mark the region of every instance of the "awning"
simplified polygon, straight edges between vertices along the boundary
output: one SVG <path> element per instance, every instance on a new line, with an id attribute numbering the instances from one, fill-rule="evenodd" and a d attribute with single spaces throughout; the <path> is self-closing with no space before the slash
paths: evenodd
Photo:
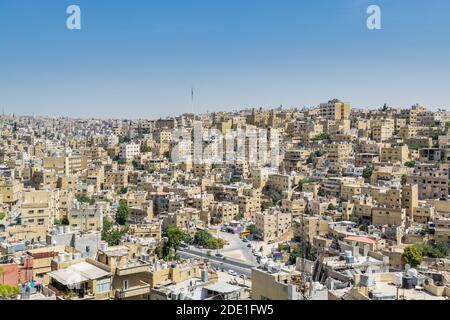
<path id="1" fill-rule="evenodd" d="M 72 286 L 80 284 L 89 281 L 89 278 L 85 277 L 79 273 L 68 268 L 69 269 L 64 269 L 48 273 L 49 277 L 53 278 L 54 279 L 60 283 L 66 286 Z"/>
<path id="2" fill-rule="evenodd" d="M 62 284 L 66 286 L 71 286 L 80 284 L 86 282 L 90 280 L 99 279 L 110 275 L 110 273 L 104 270 L 86 262 L 82 262 L 70 266 L 66 269 L 55 271 L 48 273 L 49 276 Z"/>

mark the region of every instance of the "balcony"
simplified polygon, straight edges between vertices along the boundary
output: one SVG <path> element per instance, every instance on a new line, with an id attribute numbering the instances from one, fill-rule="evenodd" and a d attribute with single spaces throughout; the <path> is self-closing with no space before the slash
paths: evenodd
<path id="1" fill-rule="evenodd" d="M 151 285 L 150 284 L 143 281 L 140 281 L 140 285 L 132 287 L 130 287 L 127 289 L 116 290 L 116 298 L 119 299 L 125 299 L 139 296 L 145 294 L 149 294 L 151 289 Z"/>
<path id="2" fill-rule="evenodd" d="M 116 272 L 117 276 L 123 276 L 140 273 L 147 272 L 149 271 L 150 265 L 149 263 L 139 260 L 135 262 L 130 262 L 125 266 L 121 267 L 117 267 Z"/>

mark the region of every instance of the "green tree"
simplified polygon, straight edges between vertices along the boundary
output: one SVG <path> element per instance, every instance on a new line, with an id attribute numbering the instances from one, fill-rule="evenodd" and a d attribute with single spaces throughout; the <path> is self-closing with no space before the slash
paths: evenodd
<path id="1" fill-rule="evenodd" d="M 237 183 L 237 182 L 241 182 L 241 178 L 239 177 L 232 177 L 230 180 L 230 184 Z"/>
<path id="2" fill-rule="evenodd" d="M 295 248 L 296 249 L 291 250 L 290 254 L 289 259 L 290 264 L 295 264 L 298 257 L 300 257 L 300 253 L 301 253 L 299 249 Z"/>
<path id="3" fill-rule="evenodd" d="M 416 162 L 413 160 L 405 162 L 404 166 L 405 164 L 405 166 L 410 168 L 414 168 Z"/>
<path id="4" fill-rule="evenodd" d="M 250 234 L 254 235 L 256 232 L 256 225 L 254 224 L 249 224 L 251 225 L 247 225 L 246 230 L 250 232 Z"/>
<path id="5" fill-rule="evenodd" d="M 310 182 L 309 179 L 304 179 L 300 180 L 297 186 L 298 190 L 299 191 L 303 191 L 304 185 L 308 184 Z"/>
<path id="6" fill-rule="evenodd" d="M 186 238 L 186 233 L 179 228 L 174 226 L 173 226 L 166 228 L 166 234 L 168 239 L 167 242 L 167 246 L 171 249 L 175 250 L 175 253 L 179 248 L 180 246 L 182 241 Z"/>
<path id="7" fill-rule="evenodd" d="M 123 226 L 124 225 L 127 223 L 129 214 L 129 211 L 127 206 L 126 203 L 122 202 L 121 202 L 119 207 L 117 210 L 116 214 L 115 219 L 118 224 Z"/>
<path id="8" fill-rule="evenodd" d="M 121 195 L 128 193 L 128 188 L 127 187 L 123 187 L 119 190 L 118 194 L 122 194 Z"/>
<path id="9" fill-rule="evenodd" d="M 76 200 L 81 203 L 87 203 L 91 205 L 95 204 L 95 199 L 91 198 L 88 197 L 88 196 L 81 194 L 77 195 L 76 196 Z"/>
<path id="10" fill-rule="evenodd" d="M 5 284 L 6 285 L 0 285 L 0 297 L 5 298 L 12 298 L 16 297 L 19 293 L 19 288 L 16 286 L 9 285 Z"/>
<path id="11" fill-rule="evenodd" d="M 431 136 L 433 140 L 438 140 L 439 136 L 439 133 L 437 132 L 433 132 Z"/>
<path id="12" fill-rule="evenodd" d="M 55 225 L 59 225 L 68 226 L 70 224 L 68 218 L 66 217 L 61 218 L 63 219 L 55 219 L 54 222 Z"/>
<path id="13" fill-rule="evenodd" d="M 149 172 L 151 173 L 155 173 L 160 171 L 159 166 L 155 164 L 154 164 L 150 167 Z"/>
<path id="14" fill-rule="evenodd" d="M 208 242 L 212 237 L 212 236 L 208 231 L 204 230 L 200 230 L 196 232 L 194 236 L 194 243 L 200 246 L 206 246 Z"/>
<path id="15" fill-rule="evenodd" d="M 222 249 L 224 245 L 224 241 L 221 239 L 212 237 L 207 240 L 205 247 L 209 249 Z"/>
<path id="16" fill-rule="evenodd" d="M 120 144 L 124 143 L 128 143 L 132 141 L 131 140 L 130 137 L 122 135 L 119 135 L 118 138 L 119 138 L 119 142 Z"/>
<path id="17" fill-rule="evenodd" d="M 330 135 L 326 133 L 322 133 L 317 135 L 312 139 L 315 140 L 319 141 L 324 140 L 328 140 L 330 139 Z"/>
<path id="18" fill-rule="evenodd" d="M 4 219 L 6 216 L 7 215 L 3 212 L 0 212 L 0 221 Z"/>
<path id="19" fill-rule="evenodd" d="M 401 184 L 404 185 L 407 183 L 407 175 L 403 174 L 401 177 Z"/>
<path id="20" fill-rule="evenodd" d="M 263 202 L 262 204 L 261 202 L 261 209 L 264 211 L 268 210 L 271 206 L 271 204 L 267 202 Z"/>
<path id="21" fill-rule="evenodd" d="M 415 245 L 413 245 L 405 248 L 403 253 L 402 256 L 403 261 L 407 264 L 411 265 L 412 267 L 416 267 L 421 264 L 423 256 L 422 250 Z"/>
<path id="22" fill-rule="evenodd" d="M 331 203 L 328 205 L 328 210 L 334 211 L 335 209 L 336 211 L 336 206 Z"/>
<path id="23" fill-rule="evenodd" d="M 417 246 L 421 251 L 423 256 L 426 256 L 432 258 L 442 258 L 447 257 L 448 253 L 448 247 L 446 243 L 442 241 L 437 241 L 432 244 L 430 243 L 426 243 L 418 245 Z"/>
<path id="24" fill-rule="evenodd" d="M 278 204 L 282 199 L 282 195 L 277 191 L 273 190 L 270 194 L 271 202 L 272 200 L 272 205 L 274 205 L 274 206 Z"/>
<path id="25" fill-rule="evenodd" d="M 114 226 L 112 222 L 110 222 L 107 218 L 103 218 L 103 226 L 102 230 L 101 235 L 102 240 L 107 242 L 109 246 L 114 246 L 119 245 L 121 238 L 126 234 L 127 230 L 126 228 L 114 228 Z"/>
<path id="26" fill-rule="evenodd" d="M 235 220 L 239 221 L 244 219 L 244 214 L 241 212 L 240 212 L 234 217 L 235 219 Z"/>
<path id="27" fill-rule="evenodd" d="M 139 170 L 141 166 L 140 162 L 137 160 L 132 160 L 133 169 L 135 170 Z"/>
<path id="28" fill-rule="evenodd" d="M 369 180 L 371 177 L 373 173 L 373 167 L 367 166 L 369 167 L 366 167 L 363 171 L 363 175 L 362 175 L 364 179 Z"/>

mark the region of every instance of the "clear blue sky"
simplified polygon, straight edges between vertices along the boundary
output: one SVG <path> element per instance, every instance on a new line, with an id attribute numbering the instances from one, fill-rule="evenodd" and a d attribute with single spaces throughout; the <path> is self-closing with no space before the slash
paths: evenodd
<path id="1" fill-rule="evenodd" d="M 355 107 L 379 107 L 385 102 L 392 106 L 407 107 L 417 102 L 432 108 L 450 107 L 450 1 L 444 0 L 126 0 L 0 0 L 0 105 L 7 113 L 96 117 L 152 118 L 192 111 L 190 101 L 190 88 L 195 87 L 195 112 L 226 110 L 251 106 L 311 106 L 335 97 L 351 102 Z M 378 4 L 382 10 L 382 31 L 371 31 L 366 28 L 366 9 L 369 4 Z M 82 31 L 66 30 L 66 7 L 71 4 L 80 5 L 82 13 Z"/>

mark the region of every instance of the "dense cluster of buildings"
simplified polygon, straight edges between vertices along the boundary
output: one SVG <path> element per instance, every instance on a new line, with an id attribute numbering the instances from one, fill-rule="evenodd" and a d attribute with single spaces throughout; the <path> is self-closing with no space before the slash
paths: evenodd
<path id="1" fill-rule="evenodd" d="M 405 110 L 385 107 L 375 110 L 359 110 L 340 100 L 332 100 L 313 108 L 295 109 L 249 109 L 236 112 L 217 112 L 210 114 L 187 114 L 159 120 L 112 120 L 6 116 L 0 117 L 0 285 L 18 288 L 17 295 L 8 295 L 8 299 L 147 299 L 151 300 L 258 299 L 325 299 L 366 300 L 399 299 L 447 299 L 450 295 L 450 261 L 448 257 L 450 238 L 449 166 L 450 162 L 450 112 L 429 110 L 417 104 Z M 168 241 L 167 229 L 175 227 L 193 238 L 200 229 L 219 239 L 223 231 L 245 239 L 253 260 L 245 262 L 248 275 L 230 277 L 219 263 L 220 251 L 174 256 L 170 259 L 161 259 L 159 248 Z M 239 148 L 250 150 L 254 142 L 246 137 L 243 143 L 223 144 L 211 135 L 212 131 L 225 135 L 231 132 L 263 129 L 278 136 L 276 148 L 268 140 L 256 148 L 259 157 L 249 160 L 245 151 L 225 161 L 218 161 L 217 155 L 226 148 L 234 155 Z M 180 143 L 177 134 L 181 128 L 192 137 L 197 123 L 203 128 L 201 146 L 214 156 L 215 161 L 172 160 L 173 152 L 182 148 L 195 157 L 196 148 L 190 148 L 191 141 Z M 120 222 L 117 213 L 126 208 L 125 222 Z M 258 162 L 260 158 L 275 158 L 276 162 Z M 225 240 L 224 253 L 230 244 Z"/>

